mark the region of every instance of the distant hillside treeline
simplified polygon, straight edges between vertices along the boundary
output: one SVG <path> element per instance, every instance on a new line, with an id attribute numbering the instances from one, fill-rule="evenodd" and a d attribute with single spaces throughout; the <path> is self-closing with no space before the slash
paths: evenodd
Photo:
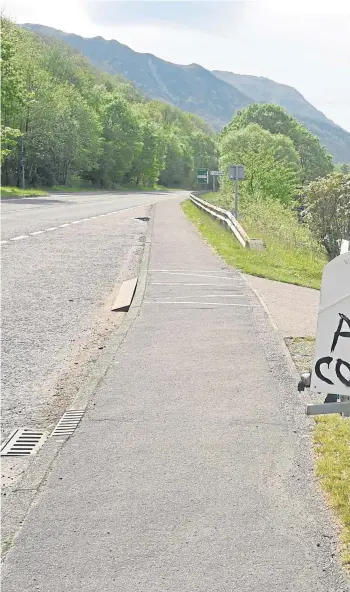
<path id="1" fill-rule="evenodd" d="M 86 38 L 36 24 L 22 25 L 34 32 L 63 41 L 86 56 L 93 65 L 106 72 L 123 76 L 136 85 L 138 89 L 148 97 L 165 101 L 175 106 L 204 118 L 217 132 L 230 122 L 236 113 L 253 103 L 263 103 L 276 104 L 284 108 L 310 131 L 317 136 L 337 163 L 350 163 L 350 133 L 338 126 L 312 105 L 295 88 L 261 77 L 235 74 L 216 70 L 212 72 L 197 64 L 181 65 L 168 62 L 148 53 L 140 53 L 115 40 L 107 40 L 100 37 Z"/>
<path id="2" fill-rule="evenodd" d="M 272 198 L 279 201 L 288 206 L 299 193 L 302 187 L 317 179 L 327 177 L 333 170 L 333 165 L 331 159 L 317 137 L 313 136 L 310 132 L 280 106 L 267 104 L 253 104 L 238 112 L 229 125 L 225 127 L 220 136 L 219 146 L 220 154 L 220 167 L 225 170 L 233 162 L 242 163 L 245 167 L 245 180 L 241 182 L 241 196 L 249 201 L 255 201 L 261 198 Z M 232 193 L 232 185 L 228 178 L 223 177 L 223 194 Z"/>
<path id="3" fill-rule="evenodd" d="M 2 19 L 2 91 L 1 95 L 2 117 L 2 183 L 9 185 L 21 185 L 23 161 L 26 184 L 46 186 L 68 184 L 76 177 L 107 187 L 125 184 L 153 185 L 157 182 L 167 186 L 192 186 L 195 181 L 195 171 L 198 166 L 215 166 L 215 138 L 207 124 L 197 117 L 163 102 L 146 100 L 132 84 L 117 76 L 113 76 L 94 69 L 85 58 L 59 41 L 44 38 L 15 25 L 6 19 Z"/>

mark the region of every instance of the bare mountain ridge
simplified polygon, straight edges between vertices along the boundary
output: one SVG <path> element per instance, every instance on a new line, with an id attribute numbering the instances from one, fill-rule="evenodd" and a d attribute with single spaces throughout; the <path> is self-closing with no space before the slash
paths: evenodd
<path id="1" fill-rule="evenodd" d="M 162 100 L 200 116 L 208 122 L 215 130 L 219 130 L 231 120 L 236 111 L 252 103 L 261 102 L 279 104 L 317 136 L 333 157 L 335 162 L 350 162 L 350 134 L 332 121 L 312 105 L 293 87 L 275 82 L 267 78 L 223 72 L 216 70 L 212 72 L 197 64 L 181 65 L 168 62 L 148 53 L 139 53 L 115 40 L 106 40 L 102 37 L 86 38 L 73 34 L 68 34 L 55 29 L 35 24 L 24 24 L 25 28 L 42 35 L 59 39 L 86 56 L 94 66 L 109 73 L 121 75 L 135 84 L 147 97 Z"/>

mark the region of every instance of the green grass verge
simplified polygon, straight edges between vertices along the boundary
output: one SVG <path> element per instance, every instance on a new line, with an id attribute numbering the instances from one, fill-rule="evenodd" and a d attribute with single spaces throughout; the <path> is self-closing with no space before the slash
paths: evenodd
<path id="1" fill-rule="evenodd" d="M 1 197 L 9 198 L 12 197 L 25 197 L 46 196 L 50 194 L 61 193 L 67 193 L 67 194 L 91 192 L 109 192 L 109 193 L 125 191 L 141 192 L 146 191 L 156 191 L 169 192 L 180 189 L 168 188 L 160 185 L 156 185 L 151 187 L 130 185 L 124 185 L 116 187 L 112 189 L 105 189 L 89 185 L 77 184 L 79 185 L 55 185 L 51 187 L 40 189 L 36 188 L 22 189 L 15 187 L 4 186 L 0 187 Z"/>
<path id="2" fill-rule="evenodd" d="M 47 196 L 48 192 L 44 190 L 32 188 L 30 189 L 21 189 L 16 187 L 4 186 L 0 186 L 1 198 L 20 197 L 26 197 Z"/>
<path id="3" fill-rule="evenodd" d="M 248 274 L 288 283 L 319 289 L 321 281 L 322 271 L 326 261 L 326 257 L 312 246 L 308 247 L 303 245 L 299 248 L 295 246 L 301 239 L 297 237 L 291 241 L 287 241 L 281 233 L 281 228 L 285 226 L 284 233 L 293 232 L 290 227 L 289 212 L 285 225 L 282 219 L 271 223 L 271 216 L 266 213 L 265 222 L 260 216 L 254 219 L 254 216 L 244 218 L 243 225 L 249 236 L 253 238 L 262 238 L 267 246 L 266 251 L 258 251 L 242 248 L 231 232 L 225 227 L 198 208 L 190 201 L 185 201 L 182 205 L 183 211 L 199 230 L 202 235 L 213 248 L 227 263 Z M 294 232 L 300 233 L 299 227 Z M 276 234 L 275 227 L 279 230 Z M 205 199 L 209 199 L 206 194 Z"/>
<path id="4" fill-rule="evenodd" d="M 208 192 L 200 196 L 203 200 L 209 201 L 214 204 L 225 209 L 229 209 L 229 210 L 233 211 L 234 207 L 234 197 L 233 195 L 231 200 L 230 200 L 224 195 L 219 191 L 215 192 Z"/>
<path id="5" fill-rule="evenodd" d="M 314 434 L 314 441 L 316 453 L 316 473 L 320 480 L 321 485 L 326 493 L 330 505 L 340 519 L 341 529 L 341 537 L 343 545 L 342 554 L 342 559 L 345 566 L 350 570 L 350 420 L 337 415 L 335 416 L 321 416 L 316 419 Z"/>

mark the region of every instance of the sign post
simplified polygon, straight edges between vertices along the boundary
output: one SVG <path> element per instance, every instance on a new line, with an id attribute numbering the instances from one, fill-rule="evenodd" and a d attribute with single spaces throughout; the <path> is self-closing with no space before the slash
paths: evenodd
<path id="1" fill-rule="evenodd" d="M 210 171 L 210 175 L 212 176 L 213 186 L 213 190 L 215 193 L 216 189 L 216 177 L 222 176 L 224 173 L 224 171 Z"/>
<path id="2" fill-rule="evenodd" d="M 208 184 L 209 180 L 208 169 L 204 168 L 199 168 L 197 172 L 197 183 L 200 184 Z"/>
<path id="3" fill-rule="evenodd" d="M 229 168 L 229 177 L 231 180 L 235 180 L 235 209 L 234 214 L 236 219 L 238 219 L 238 201 L 239 197 L 238 190 L 238 180 L 242 180 L 245 178 L 244 171 L 244 166 L 242 165 L 230 165 Z"/>
<path id="4" fill-rule="evenodd" d="M 310 405 L 307 410 L 308 414 L 329 413 L 343 413 L 350 416 L 350 252 L 346 252 L 336 258 L 326 265 L 324 269 L 321 288 L 320 307 L 318 317 L 315 358 L 311 375 L 310 390 L 320 393 L 339 395 L 341 402 L 327 403 L 320 405 Z"/>

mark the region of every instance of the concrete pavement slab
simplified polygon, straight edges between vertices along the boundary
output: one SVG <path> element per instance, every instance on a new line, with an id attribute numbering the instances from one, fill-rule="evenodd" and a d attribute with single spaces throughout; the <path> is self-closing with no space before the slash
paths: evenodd
<path id="1" fill-rule="evenodd" d="M 314 289 L 276 281 L 244 274 L 245 279 L 252 288 L 256 290 L 267 306 L 283 337 L 303 337 L 314 336 L 316 332 L 320 292 Z"/>

